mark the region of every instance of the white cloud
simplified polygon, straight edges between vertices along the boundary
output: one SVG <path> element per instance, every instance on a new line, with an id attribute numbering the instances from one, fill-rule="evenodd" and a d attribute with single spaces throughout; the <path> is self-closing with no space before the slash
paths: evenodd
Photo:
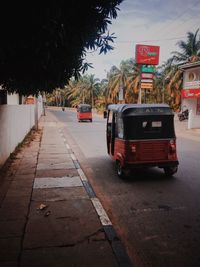
<path id="1" fill-rule="evenodd" d="M 143 43 L 151 45 L 156 45 L 160 46 L 160 64 L 171 56 L 171 52 L 178 49 L 176 43 L 180 40 L 186 40 L 186 34 L 188 31 L 195 32 L 200 26 L 200 19 L 199 15 L 200 7 L 200 0 L 170 0 L 166 1 L 156 0 L 125 0 L 120 6 L 120 11 L 116 20 L 113 20 L 112 24 L 109 29 L 110 33 L 114 32 L 117 37 L 114 44 L 115 49 L 109 52 L 105 55 L 98 55 L 97 52 L 88 54 L 87 61 L 93 63 L 94 69 L 90 69 L 88 73 L 93 73 L 97 77 L 101 79 L 106 77 L 106 71 L 109 71 L 112 65 L 120 66 L 119 65 L 121 61 L 135 56 L 135 45 L 138 43 Z"/>

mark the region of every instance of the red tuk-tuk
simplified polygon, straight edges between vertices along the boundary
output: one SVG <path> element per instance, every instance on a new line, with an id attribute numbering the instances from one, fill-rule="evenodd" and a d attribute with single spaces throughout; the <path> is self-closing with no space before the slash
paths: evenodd
<path id="1" fill-rule="evenodd" d="M 115 162 L 118 176 L 123 177 L 128 169 L 142 167 L 156 167 L 163 168 L 166 175 L 171 176 L 177 172 L 179 163 L 177 158 L 176 147 L 176 139 L 174 127 L 174 116 L 173 112 L 168 105 L 164 104 L 112 104 L 108 106 L 107 123 L 107 147 L 108 153 Z"/>
<path id="2" fill-rule="evenodd" d="M 88 120 L 92 122 L 92 110 L 91 105 L 87 104 L 79 104 L 77 108 L 77 116 L 78 122 L 85 121 L 83 120 Z"/>

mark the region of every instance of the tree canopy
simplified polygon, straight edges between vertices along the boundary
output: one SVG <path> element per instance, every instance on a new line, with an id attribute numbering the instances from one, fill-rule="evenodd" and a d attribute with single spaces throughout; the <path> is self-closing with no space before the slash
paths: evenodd
<path id="1" fill-rule="evenodd" d="M 59 0 L 57 1 L 30 1 L 24 2 L 16 1 L 11 3 L 8 1 L 1 6 L 0 27 L 1 34 L 0 51 L 0 84 L 10 92 L 18 92 L 25 95 L 30 94 L 37 94 L 40 90 L 50 92 L 57 87 L 63 88 L 71 76 L 77 77 L 79 73 L 89 66 L 84 61 L 87 49 L 95 50 L 99 48 L 99 53 L 105 53 L 113 48 L 110 44 L 113 42 L 114 36 L 107 33 L 107 28 L 113 18 L 117 17 L 118 6 L 124 0 L 89 0 L 85 1 L 79 0 Z"/>
<path id="2" fill-rule="evenodd" d="M 200 40 L 199 29 L 197 29 L 195 33 L 191 32 L 187 32 L 187 41 L 179 41 L 177 44 L 181 50 L 181 52 L 177 52 L 177 51 L 172 52 L 173 56 L 173 60 L 177 62 L 187 63 L 190 62 L 195 62 L 200 60 Z"/>

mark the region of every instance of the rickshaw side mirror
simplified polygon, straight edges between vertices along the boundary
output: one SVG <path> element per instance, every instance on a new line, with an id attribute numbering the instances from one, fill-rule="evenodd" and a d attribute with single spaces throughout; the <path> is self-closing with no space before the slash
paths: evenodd
<path id="1" fill-rule="evenodd" d="M 107 118 L 107 111 L 104 111 L 103 114 L 103 118 Z"/>

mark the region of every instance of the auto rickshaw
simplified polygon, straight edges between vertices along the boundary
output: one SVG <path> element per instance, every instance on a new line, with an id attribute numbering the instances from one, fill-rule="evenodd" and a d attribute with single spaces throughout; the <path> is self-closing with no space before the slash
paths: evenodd
<path id="1" fill-rule="evenodd" d="M 92 110 L 91 105 L 87 104 L 79 104 L 77 108 L 77 116 L 78 122 L 79 122 L 86 120 L 90 120 L 88 121 L 92 122 Z"/>
<path id="2" fill-rule="evenodd" d="M 174 127 L 174 116 L 173 112 L 168 105 L 164 104 L 112 104 L 108 106 L 107 125 L 107 152 L 116 163 L 116 169 L 119 177 L 124 177 L 127 173 L 126 171 L 134 168 L 155 167 L 163 168 L 164 171 L 167 176 L 171 176 L 177 172 L 179 163 L 177 158 L 176 147 L 176 139 Z"/>

